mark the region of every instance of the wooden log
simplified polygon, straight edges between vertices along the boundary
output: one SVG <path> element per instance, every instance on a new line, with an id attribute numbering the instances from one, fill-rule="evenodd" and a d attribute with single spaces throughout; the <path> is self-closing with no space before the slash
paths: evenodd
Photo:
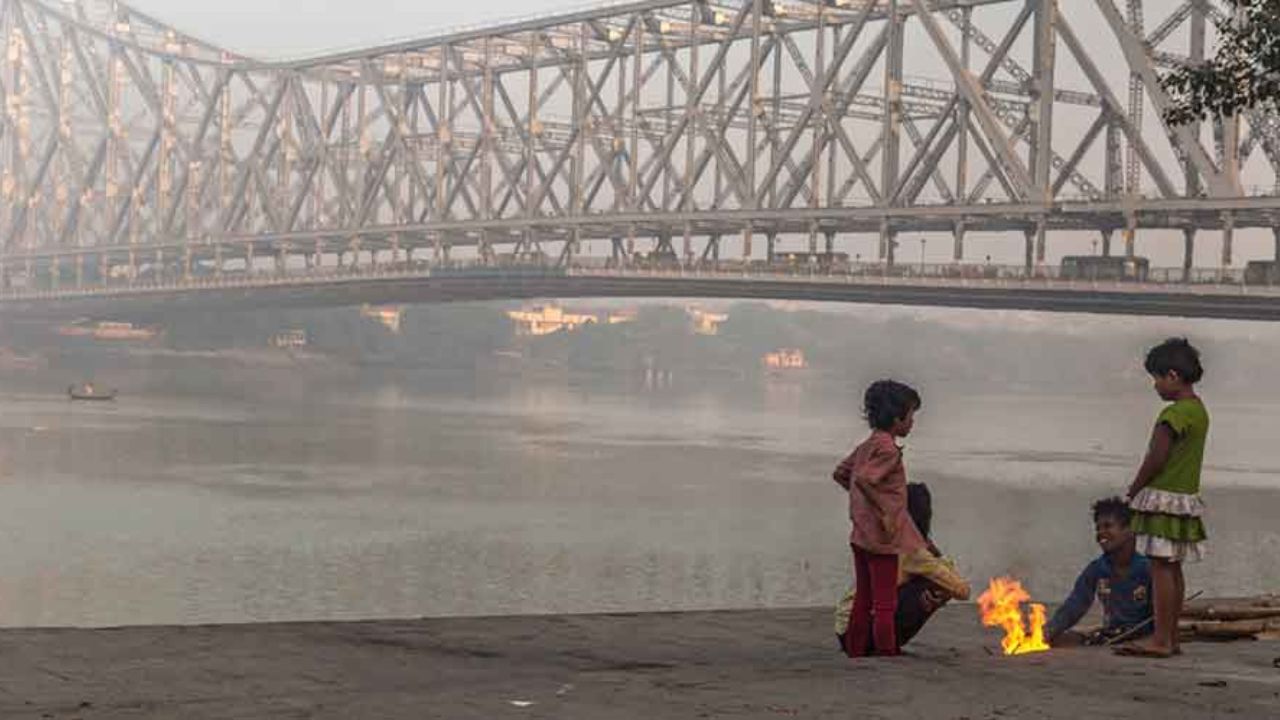
<path id="1" fill-rule="evenodd" d="M 1185 619 L 1226 621 L 1249 620 L 1280 618 L 1280 607 L 1208 606 L 1209 607 L 1189 609 L 1180 616 Z"/>
<path id="2" fill-rule="evenodd" d="M 1280 620 L 1243 620 L 1222 622 L 1210 621 L 1184 621 L 1179 624 L 1180 634 L 1209 639 L 1236 639 L 1255 638 L 1265 633 L 1280 632 Z"/>
<path id="3" fill-rule="evenodd" d="M 1280 595 L 1272 594 L 1266 594 L 1250 597 L 1208 598 L 1197 600 L 1189 600 L 1184 606 L 1183 612 L 1184 616 L 1193 617 L 1203 616 L 1211 608 L 1217 608 L 1222 610 L 1231 609 L 1280 608 Z"/>

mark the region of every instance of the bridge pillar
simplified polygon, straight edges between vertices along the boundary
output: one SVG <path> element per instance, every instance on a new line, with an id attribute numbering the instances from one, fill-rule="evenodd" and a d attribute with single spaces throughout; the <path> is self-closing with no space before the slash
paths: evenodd
<path id="1" fill-rule="evenodd" d="M 964 257 L 965 247 L 966 225 L 962 222 L 957 222 L 953 227 L 953 257 L 954 261 L 958 262 L 962 261 Z"/>
<path id="2" fill-rule="evenodd" d="M 1024 230 L 1024 264 L 1027 275 L 1030 276 L 1034 266 L 1034 254 L 1035 234 L 1035 230 Z"/>
<path id="3" fill-rule="evenodd" d="M 778 234 L 771 232 L 766 235 L 766 256 L 767 262 L 771 264 L 775 261 L 777 235 Z"/>
<path id="4" fill-rule="evenodd" d="M 81 254 L 77 254 L 75 261 L 75 271 L 76 287 L 79 289 L 84 287 L 84 256 Z"/>
<path id="5" fill-rule="evenodd" d="M 1278 262 L 1280 262 L 1280 226 L 1273 229 L 1274 249 L 1274 259 Z"/>
<path id="6" fill-rule="evenodd" d="M 189 245 L 184 248 L 183 261 L 183 281 L 190 281 L 192 277 L 192 251 Z"/>
<path id="7" fill-rule="evenodd" d="M 60 268 L 60 257 L 55 255 L 51 258 L 50 265 L 50 288 L 55 291 L 59 288 L 60 284 L 61 269 Z"/>
<path id="8" fill-rule="evenodd" d="M 1184 228 L 1183 232 L 1184 236 L 1184 250 L 1182 280 L 1185 283 L 1189 283 L 1192 278 L 1192 272 L 1194 264 L 1194 254 L 1195 242 L 1197 231 L 1195 228 Z"/>
<path id="9" fill-rule="evenodd" d="M 1134 257 L 1136 253 L 1136 219 L 1132 217 L 1128 218 L 1126 229 L 1124 230 L 1125 250 L 1125 257 L 1130 258 Z"/>
<path id="10" fill-rule="evenodd" d="M 744 260 L 749 260 L 752 254 L 752 235 L 753 231 L 751 227 L 748 226 L 743 233 L 743 256 Z"/>
<path id="11" fill-rule="evenodd" d="M 246 275 L 250 276 L 254 275 L 255 254 L 253 242 L 248 243 L 246 243 L 245 252 Z"/>
<path id="12" fill-rule="evenodd" d="M 835 232 L 831 231 L 827 231 L 825 234 L 825 251 L 827 255 L 829 259 L 834 252 Z"/>
<path id="13" fill-rule="evenodd" d="M 1101 231 L 1102 239 L 1102 257 L 1109 257 L 1111 254 L 1112 246 L 1112 242 L 1114 231 L 1110 229 L 1105 229 Z"/>
<path id="14" fill-rule="evenodd" d="M 1233 257 L 1234 217 L 1231 213 L 1224 213 L 1223 219 L 1222 236 L 1222 255 L 1221 264 L 1224 268 L 1232 265 L 1233 261 Z"/>

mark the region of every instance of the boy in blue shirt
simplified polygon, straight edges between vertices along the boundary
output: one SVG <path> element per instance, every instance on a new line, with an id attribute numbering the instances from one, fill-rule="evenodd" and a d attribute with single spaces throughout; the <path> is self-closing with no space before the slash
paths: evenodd
<path id="1" fill-rule="evenodd" d="M 1085 645 L 1102 645 L 1122 635 L 1130 639 L 1150 634 L 1152 630 L 1152 596 L 1150 567 L 1147 557 L 1136 552 L 1134 532 L 1130 528 L 1131 509 L 1124 500 L 1117 497 L 1097 501 L 1092 506 L 1097 542 L 1104 553 L 1088 565 L 1078 578 L 1070 595 L 1052 617 L 1046 628 L 1046 637 L 1052 646 Z M 1100 630 L 1084 633 L 1070 631 L 1092 607 L 1095 595 L 1102 605 L 1105 623 Z"/>

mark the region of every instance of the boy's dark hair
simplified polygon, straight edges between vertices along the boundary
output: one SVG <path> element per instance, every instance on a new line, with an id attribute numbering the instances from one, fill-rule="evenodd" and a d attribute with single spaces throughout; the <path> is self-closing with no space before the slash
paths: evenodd
<path id="1" fill-rule="evenodd" d="M 891 380 L 880 380 L 867 388 L 864 398 L 864 413 L 870 426 L 875 429 L 888 431 L 896 421 L 905 418 L 910 410 L 919 410 L 922 404 L 920 396 L 911 386 Z"/>
<path id="2" fill-rule="evenodd" d="M 1203 376 L 1203 371 L 1198 350 L 1185 338 L 1171 338 L 1149 350 L 1145 360 L 1144 366 L 1149 375 L 1162 376 L 1174 371 L 1185 382 L 1193 384 L 1200 381 Z"/>
<path id="3" fill-rule="evenodd" d="M 1111 497 L 1095 501 L 1092 506 L 1093 519 L 1095 523 L 1103 517 L 1110 517 L 1120 521 L 1125 527 L 1129 526 L 1131 518 L 1131 511 L 1129 505 L 1122 499 L 1118 497 Z"/>
<path id="4" fill-rule="evenodd" d="M 930 489 L 923 483 L 914 482 L 907 485 L 907 507 L 909 515 L 922 535 L 927 539 L 930 537 L 932 514 L 932 501 Z"/>

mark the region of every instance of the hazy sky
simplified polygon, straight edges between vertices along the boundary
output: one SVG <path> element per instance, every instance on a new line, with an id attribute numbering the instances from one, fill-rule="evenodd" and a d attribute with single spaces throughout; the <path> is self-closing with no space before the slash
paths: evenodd
<path id="1" fill-rule="evenodd" d="M 547 13 L 588 4 L 582 0 L 475 0 L 449 2 L 442 0 L 132 0 L 132 5 L 197 36 L 252 55 L 290 57 L 388 40 L 430 35 L 449 27 L 525 15 Z"/>

